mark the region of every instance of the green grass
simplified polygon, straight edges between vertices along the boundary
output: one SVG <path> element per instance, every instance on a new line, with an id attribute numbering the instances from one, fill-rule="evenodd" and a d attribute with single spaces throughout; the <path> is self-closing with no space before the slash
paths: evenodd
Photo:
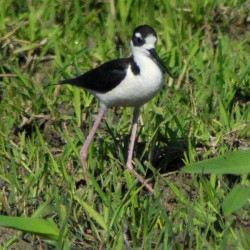
<path id="1" fill-rule="evenodd" d="M 36 234 L 21 234 L 16 231 L 2 231 L 7 237 L 0 237 L 0 248 L 10 248 L 31 249 L 35 246 L 48 249 L 54 245 L 56 249 L 93 249 L 97 248 L 112 249 L 227 249 L 246 249 L 250 248 L 249 233 L 249 203 L 239 210 L 227 216 L 222 213 L 222 202 L 233 187 L 239 184 L 250 187 L 248 175 L 192 175 L 179 171 L 179 167 L 233 151 L 248 149 L 250 144 L 250 119 L 249 2 L 236 0 L 206 1 L 156 1 L 154 5 L 149 1 L 83 1 L 75 0 L 13 1 L 1 0 L 0 5 L 0 169 L 0 215 L 38 218 L 54 221 L 60 230 L 57 243 Z M 154 99 L 144 106 L 141 117 L 142 126 L 138 126 L 139 138 L 136 148 L 135 168 L 143 175 L 148 177 L 155 188 L 158 197 L 152 197 L 125 168 L 132 113 L 132 109 L 110 109 L 89 151 L 89 173 L 91 184 L 87 186 L 84 181 L 79 152 L 98 111 L 98 103 L 93 96 L 85 91 L 69 86 L 54 86 L 59 80 L 80 74 L 110 59 L 128 56 L 130 51 L 128 42 L 135 27 L 145 22 L 156 29 L 159 37 L 157 52 L 175 76 L 174 80 L 166 78 L 165 87 Z"/>

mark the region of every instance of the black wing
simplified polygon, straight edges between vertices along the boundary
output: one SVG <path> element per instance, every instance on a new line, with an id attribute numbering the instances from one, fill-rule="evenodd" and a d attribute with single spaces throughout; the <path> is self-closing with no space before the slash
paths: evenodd
<path id="1" fill-rule="evenodd" d="M 98 67 L 91 70 L 78 77 L 61 81 L 59 84 L 69 84 L 80 87 L 88 89 L 94 91 L 104 93 L 109 91 L 116 87 L 124 78 L 126 75 L 127 69 L 129 64 L 131 60 L 131 58 L 124 58 L 120 59 L 117 59 L 109 61 L 103 64 Z"/>

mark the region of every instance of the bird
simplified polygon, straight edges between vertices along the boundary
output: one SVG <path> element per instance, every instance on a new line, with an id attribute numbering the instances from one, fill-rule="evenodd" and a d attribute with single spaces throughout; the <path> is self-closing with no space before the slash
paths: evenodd
<path id="1" fill-rule="evenodd" d="M 131 133 L 127 159 L 126 163 L 126 167 L 149 192 L 154 194 L 154 189 L 143 177 L 134 170 L 133 163 L 133 154 L 136 137 L 137 126 L 141 107 L 151 99 L 162 89 L 165 73 L 174 78 L 170 71 L 159 57 L 155 50 L 158 39 L 155 29 L 149 25 L 145 24 L 139 26 L 134 29 L 130 45 L 132 55 L 126 58 L 120 58 L 111 60 L 97 67 L 92 69 L 77 77 L 60 81 L 58 84 L 68 84 L 85 89 L 94 95 L 100 102 L 98 115 L 90 132 L 85 142 L 80 151 L 80 156 L 85 176 L 86 182 L 90 182 L 87 176 L 88 168 L 88 150 L 90 145 L 101 122 L 103 117 L 108 109 L 112 107 L 133 107 L 134 109 Z"/>

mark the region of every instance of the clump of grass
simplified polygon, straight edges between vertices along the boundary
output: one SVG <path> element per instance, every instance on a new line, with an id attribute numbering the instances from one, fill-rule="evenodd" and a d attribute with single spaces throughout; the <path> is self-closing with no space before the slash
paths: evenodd
<path id="1" fill-rule="evenodd" d="M 207 1 L 203 3 L 192 1 L 160 1 L 156 3 L 135 1 L 85 2 L 77 1 L 54 1 L 31 2 L 21 1 L 2 1 L 0 5 L 0 100 L 1 121 L 0 126 L 0 215 L 39 218 L 52 221 L 59 227 L 54 231 L 57 238 L 46 237 L 39 229 L 31 231 L 35 236 L 8 231 L 6 239 L 0 243 L 3 248 L 17 247 L 20 243 L 48 248 L 51 243 L 60 249 L 79 248 L 111 248 L 116 249 L 140 247 L 144 249 L 159 248 L 225 248 L 229 246 L 248 249 L 250 245 L 247 232 L 249 225 L 248 204 L 240 210 L 226 216 L 222 212 L 222 203 L 236 182 L 249 187 L 249 181 L 246 174 L 238 176 L 192 175 L 178 171 L 182 166 L 237 150 L 249 148 L 250 107 L 249 102 L 249 37 L 247 24 L 249 9 L 246 1 Z M 164 90 L 144 107 L 135 158 L 136 168 L 153 182 L 158 197 L 151 197 L 124 168 L 132 113 L 130 109 L 114 109 L 109 112 L 90 149 L 89 161 L 91 185 L 87 186 L 84 180 L 78 153 L 98 109 L 98 103 L 90 94 L 82 90 L 66 86 L 62 88 L 48 85 L 56 84 L 60 79 L 79 74 L 110 59 L 127 56 L 130 52 L 127 42 L 136 26 L 145 23 L 152 25 L 159 34 L 158 52 L 175 75 L 175 80 L 167 79 Z M 23 236 L 28 243 L 22 241 Z"/>

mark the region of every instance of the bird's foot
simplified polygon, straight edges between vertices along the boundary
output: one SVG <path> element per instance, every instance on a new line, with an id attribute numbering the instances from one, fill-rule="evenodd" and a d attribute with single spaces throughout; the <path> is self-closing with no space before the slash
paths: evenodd
<path id="1" fill-rule="evenodd" d="M 148 190 L 151 194 L 155 194 L 154 190 L 151 185 L 147 183 L 145 179 L 135 171 L 133 167 L 132 160 L 128 160 L 126 164 L 126 166 L 130 173 L 131 173 L 136 177 L 138 181 L 142 183 Z"/>

